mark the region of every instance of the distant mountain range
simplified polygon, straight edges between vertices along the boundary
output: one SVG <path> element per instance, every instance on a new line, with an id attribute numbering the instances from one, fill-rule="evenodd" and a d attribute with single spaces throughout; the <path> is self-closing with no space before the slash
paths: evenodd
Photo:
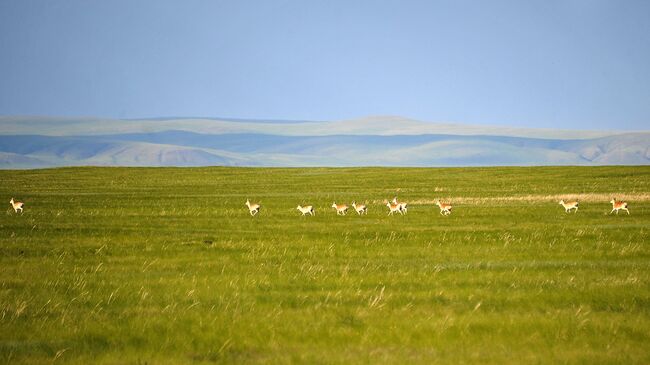
<path id="1" fill-rule="evenodd" d="M 553 130 L 422 122 L 394 116 L 381 116 L 334 122 L 189 118 L 167 118 L 127 120 L 93 118 L 21 117 L 0 116 L 0 168 L 34 168 L 87 165 L 106 166 L 417 166 L 489 166 L 524 165 L 650 165 L 650 131 L 629 132 Z"/>

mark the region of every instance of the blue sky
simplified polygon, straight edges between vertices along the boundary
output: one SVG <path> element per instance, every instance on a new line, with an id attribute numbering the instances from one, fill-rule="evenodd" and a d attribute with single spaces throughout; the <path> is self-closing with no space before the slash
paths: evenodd
<path id="1" fill-rule="evenodd" d="M 563 0 L 559 1 L 179 1 L 0 1 L 0 115 L 96 116 L 126 118 L 186 116 L 318 120 L 337 120 L 373 115 L 399 115 L 422 120 L 555 128 L 612 129 L 650 129 L 650 1 Z"/>

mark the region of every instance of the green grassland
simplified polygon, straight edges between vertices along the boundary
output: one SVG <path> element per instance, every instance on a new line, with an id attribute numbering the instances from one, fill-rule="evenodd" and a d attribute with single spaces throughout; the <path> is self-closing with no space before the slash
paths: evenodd
<path id="1" fill-rule="evenodd" d="M 274 363 L 569 364 L 650 364 L 650 167 L 536 167 L 532 168 L 460 168 L 438 169 L 349 168 L 254 169 L 250 168 L 70 168 L 0 172 L 0 196 L 6 205 L 0 216 L 0 363 L 150 364 Z M 368 216 L 336 216 L 331 202 L 353 202 L 369 202 Z M 411 204 L 407 216 L 388 216 L 384 201 L 395 196 Z M 613 195 L 629 200 L 631 214 L 609 215 Z M 557 202 L 561 196 L 580 198 L 578 214 L 567 214 Z M 453 213 L 445 218 L 432 203 L 439 198 L 454 203 Z M 244 204 L 246 197 L 263 205 L 259 215 L 251 218 Z M 25 214 L 15 214 L 8 203 L 12 196 L 25 202 Z M 300 217 L 297 204 L 314 204 L 316 217 Z"/>

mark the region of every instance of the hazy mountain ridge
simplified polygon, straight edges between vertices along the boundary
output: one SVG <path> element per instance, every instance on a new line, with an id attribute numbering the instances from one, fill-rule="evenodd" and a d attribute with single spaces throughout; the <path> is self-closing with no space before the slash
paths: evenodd
<path id="1" fill-rule="evenodd" d="M 563 139 L 589 139 L 624 133 L 619 131 L 601 131 L 519 128 L 500 126 L 485 126 L 453 123 L 425 122 L 394 116 L 374 116 L 350 120 L 323 122 L 263 120 L 252 121 L 245 119 L 201 119 L 185 118 L 171 119 L 165 118 L 124 120 L 103 118 L 26 117 L 0 116 L 0 135 L 32 135 L 67 136 L 149 133 L 154 133 L 174 130 L 206 134 L 242 134 L 246 133 L 291 136 L 367 135 L 411 135 L 434 134 L 465 135 L 487 135 L 532 138 Z"/>
<path id="2" fill-rule="evenodd" d="M 96 165 L 119 166 L 200 166 L 219 165 L 242 166 L 463 166 L 516 165 L 601 165 L 615 164 L 650 165 L 650 132 L 617 133 L 594 131 L 551 131 L 562 138 L 545 138 L 551 132 L 544 130 L 466 126 L 455 124 L 425 123 L 397 117 L 374 117 L 344 122 L 306 122 L 231 120 L 159 119 L 132 121 L 89 118 L 56 118 L 0 117 L 0 167 L 5 168 L 36 168 L 54 166 Z M 458 133 L 424 133 L 432 130 L 454 130 Z M 215 128 L 223 132 L 217 133 L 197 132 L 192 130 L 209 131 Z M 283 128 L 288 128 L 281 133 L 270 133 Z M 25 130 L 32 133 L 11 133 Z M 302 130 L 305 135 L 293 135 Z M 423 133 L 415 134 L 419 127 Z"/>

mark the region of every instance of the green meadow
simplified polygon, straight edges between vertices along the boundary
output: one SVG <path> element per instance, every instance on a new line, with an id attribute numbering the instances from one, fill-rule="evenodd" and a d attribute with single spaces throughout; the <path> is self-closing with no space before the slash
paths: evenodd
<path id="1" fill-rule="evenodd" d="M 0 194 L 6 209 L 0 213 L 0 362 L 15 364 L 210 364 L 214 363 L 331 364 L 650 364 L 650 166 L 638 167 L 416 168 L 73 168 L 16 171 L 0 170 Z M 336 216 L 332 202 L 369 204 L 368 215 Z M 389 216 L 385 201 L 394 197 L 409 203 L 408 215 Z M 631 214 L 610 214 L 612 197 L 628 200 Z M 579 198 L 579 212 L 567 214 L 558 203 L 559 199 Z M 438 199 L 454 204 L 451 216 L 442 216 L 433 203 Z M 247 198 L 262 205 L 260 213 L 252 218 L 244 204 Z M 301 217 L 296 205 L 315 205 L 315 217 Z M 13 197 L 25 203 L 24 214 L 15 214 L 8 201 Z"/>

